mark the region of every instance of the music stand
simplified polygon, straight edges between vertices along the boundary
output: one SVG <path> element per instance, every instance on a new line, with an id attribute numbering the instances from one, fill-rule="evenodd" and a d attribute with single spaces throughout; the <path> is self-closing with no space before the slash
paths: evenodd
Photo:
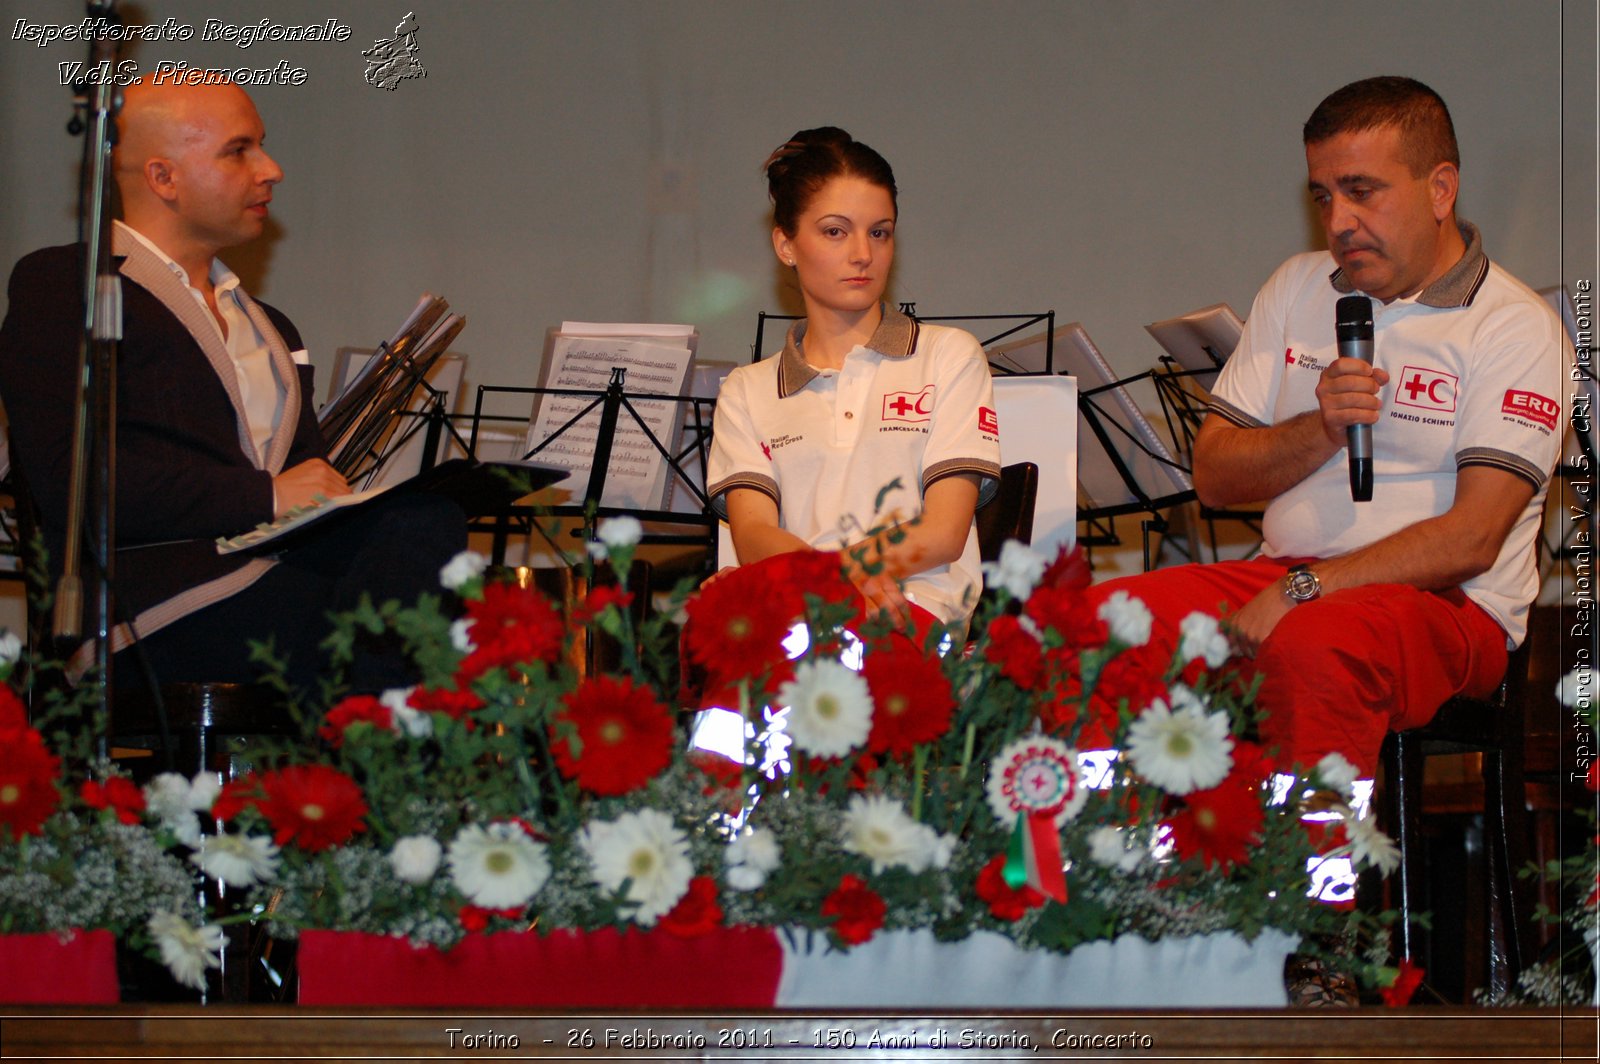
<path id="1" fill-rule="evenodd" d="M 1091 546 L 1119 543 L 1111 522 L 1119 515 L 1145 513 L 1141 526 L 1145 569 L 1151 568 L 1150 533 L 1167 531 L 1163 510 L 1192 501 L 1195 497 L 1189 473 L 1174 457 L 1156 430 L 1128 392 L 1126 385 L 1144 378 L 1146 373 L 1121 381 L 1080 324 L 1074 321 L 1055 330 L 1054 345 L 1062 371 L 1078 378 L 1080 415 L 1098 447 L 1080 436 L 1078 485 L 1080 518 L 1090 529 L 1079 541 Z"/>
<path id="2" fill-rule="evenodd" d="M 588 399 L 587 405 L 520 457 L 532 460 L 598 409 L 600 418 L 588 480 L 581 502 L 549 506 L 512 506 L 500 512 L 486 528 L 494 536 L 492 562 L 503 565 L 508 537 L 513 532 L 544 532 L 533 518 L 541 514 L 582 518 L 583 526 L 579 533 L 585 541 L 593 539 L 599 519 L 614 516 L 632 516 L 643 522 L 695 526 L 705 530 L 693 533 L 646 532 L 642 543 L 707 545 L 714 535 L 715 520 L 702 482 L 697 484 L 692 469 L 704 471 L 709 445 L 714 398 L 625 392 L 626 369 L 617 367 L 606 390 L 503 386 L 478 386 L 467 446 L 469 455 L 475 451 L 482 426 L 491 422 L 531 423 L 526 414 L 519 418 L 484 413 L 486 404 L 496 395 L 564 396 Z M 700 512 L 601 505 L 618 423 L 623 414 L 629 416 L 659 457 L 665 461 L 673 489 L 683 488 L 700 507 Z M 669 448 L 654 432 L 634 404 L 644 402 L 684 405 L 678 449 Z M 568 553 L 552 541 L 550 545 L 564 559 Z"/>
<path id="3" fill-rule="evenodd" d="M 1144 328 L 1166 350 L 1152 376 L 1164 418 L 1182 463 L 1192 472 L 1194 439 L 1209 409 L 1210 390 L 1226 360 L 1238 346 L 1244 323 L 1227 303 L 1217 303 L 1174 318 L 1147 324 Z M 1234 521 L 1244 526 L 1260 541 L 1262 510 L 1227 508 L 1215 509 L 1198 504 L 1199 519 L 1205 523 L 1214 561 L 1220 558 L 1216 527 L 1218 521 Z"/>

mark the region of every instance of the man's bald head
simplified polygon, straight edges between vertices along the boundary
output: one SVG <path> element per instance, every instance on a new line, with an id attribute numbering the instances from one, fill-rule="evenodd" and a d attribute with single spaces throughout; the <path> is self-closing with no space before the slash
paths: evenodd
<path id="1" fill-rule="evenodd" d="M 208 261 L 217 251 L 254 239 L 263 227 L 272 187 L 283 178 L 282 172 L 262 148 L 264 126 L 248 94 L 234 84 L 182 85 L 141 82 L 125 88 L 113 165 L 121 194 L 125 220 L 184 266 L 186 256 Z"/>

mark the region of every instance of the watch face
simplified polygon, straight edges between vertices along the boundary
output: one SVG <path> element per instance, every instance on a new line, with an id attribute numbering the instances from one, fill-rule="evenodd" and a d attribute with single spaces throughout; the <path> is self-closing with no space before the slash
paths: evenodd
<path id="1" fill-rule="evenodd" d="M 1317 597 L 1320 592 L 1320 582 L 1316 574 L 1307 570 L 1299 570 L 1288 573 L 1286 579 L 1286 591 L 1289 596 L 1299 601 L 1308 601 Z"/>

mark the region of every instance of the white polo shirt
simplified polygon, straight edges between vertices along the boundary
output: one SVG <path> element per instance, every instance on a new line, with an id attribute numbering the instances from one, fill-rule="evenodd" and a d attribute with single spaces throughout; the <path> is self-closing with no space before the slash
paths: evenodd
<path id="1" fill-rule="evenodd" d="M 1314 473 L 1269 503 L 1264 517 L 1264 552 L 1275 557 L 1329 557 L 1355 550 L 1449 509 L 1454 499 L 1457 470 L 1477 464 L 1502 469 L 1527 480 L 1535 489 L 1491 568 L 1461 585 L 1466 594 L 1501 623 L 1514 647 L 1524 637 L 1529 606 L 1537 591 L 1534 553 L 1548 477 L 1558 458 L 1565 424 L 1563 373 L 1572 355 L 1561 323 L 1538 295 L 1486 259 L 1476 227 L 1460 223 L 1468 252 L 1445 275 L 1414 297 L 1383 304 L 1374 298 L 1374 364 L 1390 373 L 1382 414 L 1372 433 L 1374 487 L 1371 502 L 1353 503 L 1349 488 L 1347 451 L 1342 449 Z M 1210 409 L 1238 426 L 1272 425 L 1319 406 L 1314 392 L 1323 370 L 1338 356 L 1334 327 L 1337 300 L 1353 291 L 1329 252 L 1297 255 L 1280 266 L 1255 298 L 1238 347 L 1219 376 Z"/>
<path id="2" fill-rule="evenodd" d="M 801 353 L 804 322 L 791 328 L 783 351 L 756 364 L 739 367 L 729 375 L 719 392 L 708 469 L 709 493 L 718 512 L 726 517 L 726 493 L 733 488 L 751 488 L 770 496 L 778 506 L 781 526 L 817 549 L 837 549 L 862 538 L 868 530 L 895 521 L 908 522 L 920 514 L 926 487 L 947 476 L 969 472 L 980 477 L 979 504 L 987 502 L 999 487 L 999 429 L 987 359 L 973 335 L 957 329 L 921 324 L 885 305 L 882 322 L 867 345 L 851 349 L 841 370 L 819 370 L 807 364 Z M 914 575 L 905 582 L 908 598 L 947 622 L 966 618 L 982 586 L 975 528 L 957 562 Z"/>

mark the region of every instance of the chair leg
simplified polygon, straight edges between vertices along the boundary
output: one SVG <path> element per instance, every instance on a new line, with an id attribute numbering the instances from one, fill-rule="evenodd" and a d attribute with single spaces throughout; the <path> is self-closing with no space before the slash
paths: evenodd
<path id="1" fill-rule="evenodd" d="M 1390 734 L 1385 748 L 1384 761 L 1386 776 L 1383 802 L 1385 827 L 1393 836 L 1401 854 L 1401 860 L 1395 875 L 1396 898 L 1393 906 L 1398 912 L 1398 955 L 1416 962 L 1424 944 L 1413 923 L 1414 916 L 1422 907 L 1422 887 L 1426 873 L 1420 829 L 1420 806 L 1423 769 L 1420 742 L 1402 732 Z"/>
<path id="2" fill-rule="evenodd" d="M 1518 888 L 1517 871 L 1526 864 L 1529 827 L 1520 761 L 1493 750 L 1484 752 L 1482 773 L 1485 791 L 1484 836 L 1489 875 L 1489 990 L 1499 996 L 1510 989 L 1523 968 L 1525 928 L 1522 916 L 1522 893 Z"/>

